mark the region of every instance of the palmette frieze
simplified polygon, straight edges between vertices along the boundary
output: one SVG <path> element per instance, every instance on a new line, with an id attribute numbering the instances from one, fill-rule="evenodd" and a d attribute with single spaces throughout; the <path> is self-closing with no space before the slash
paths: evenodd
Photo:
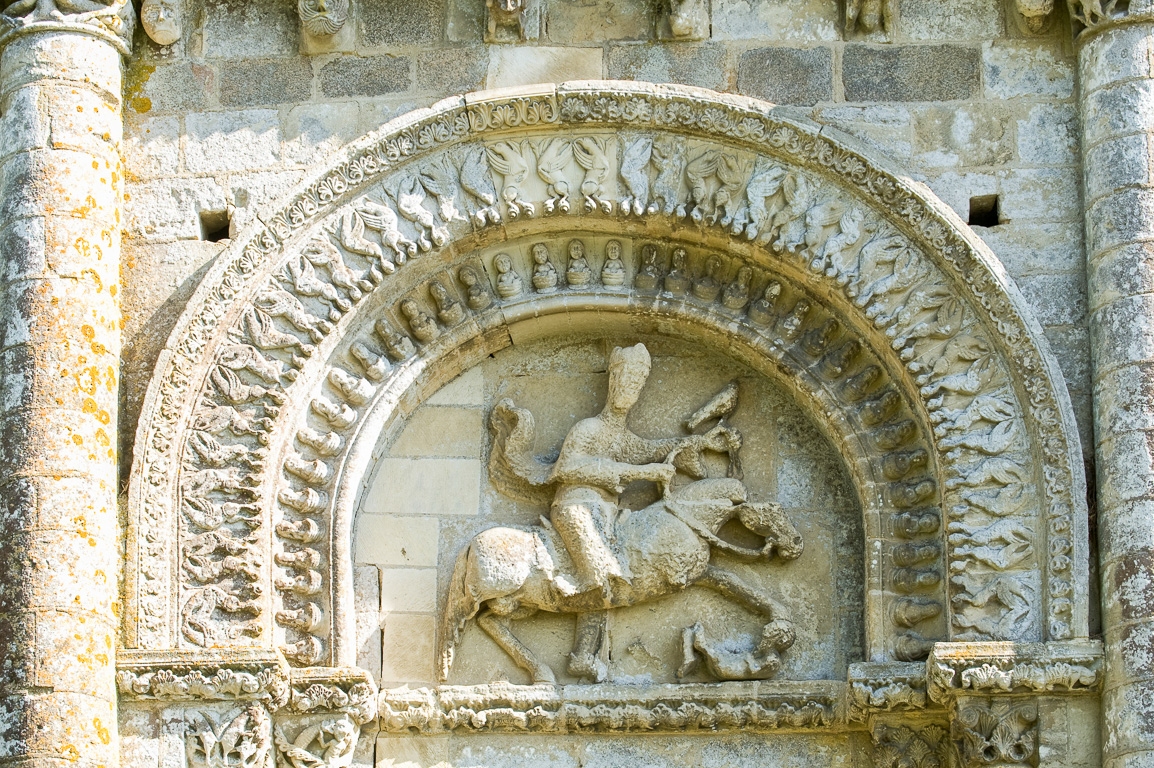
<path id="1" fill-rule="evenodd" d="M 926 663 L 930 695 L 937 702 L 959 694 L 1062 693 L 1090 693 L 1098 690 L 1102 683 L 1102 649 L 1099 641 L 1086 641 L 1078 643 L 945 643 L 937 645 Z"/>
<path id="2" fill-rule="evenodd" d="M 393 124 L 386 136 L 355 145 L 254 234 L 237 243 L 210 275 L 174 338 L 146 408 L 141 454 L 133 484 L 134 535 L 140 553 L 131 636 L 147 647 L 168 643 L 169 557 L 186 564 L 176 633 L 193 646 L 227 641 L 268 645 L 271 633 L 287 632 L 285 651 L 297 664 L 313 665 L 330 658 L 333 595 L 327 581 L 331 506 L 349 430 L 401 369 L 440 351 L 505 302 L 540 301 L 535 275 L 497 260 L 480 266 L 504 277 L 472 294 L 456 268 L 407 299 L 415 311 L 383 318 L 339 360 L 327 356 L 365 301 L 401 280 L 398 270 L 417 254 L 513 221 L 519 227 L 561 216 L 661 220 L 729 236 L 734 247 L 750 249 L 751 275 L 708 270 L 709 256 L 695 249 L 683 275 L 662 249 L 660 264 L 631 263 L 620 285 L 654 296 L 664 312 L 681 289 L 712 318 L 735 312 L 742 333 L 776 339 L 769 346 L 814 366 L 854 409 L 893 501 L 892 618 L 903 633 L 897 658 L 923 658 L 936 637 L 915 627 L 947 612 L 955 631 L 975 637 L 1067 638 L 1073 630 L 1071 537 L 1076 530 L 1068 407 L 1059 401 L 1026 320 L 989 271 L 977 268 L 972 244 L 910 188 L 816 128 L 779 119 L 761 103 L 678 87 L 627 85 L 611 88 L 574 84 L 531 95 L 465 97 Z M 842 297 L 838 318 L 802 303 L 792 288 L 776 294 L 760 259 L 783 259 L 790 273 L 827 280 Z M 554 286 L 563 293 L 616 290 L 598 269 L 557 260 Z M 567 134 L 567 149 L 509 135 L 554 130 L 563 123 L 612 127 L 617 136 Z M 887 397 L 881 370 L 894 364 L 918 400 Z M 279 542 L 272 554 L 253 551 L 246 537 L 270 525 Z M 286 259 L 274 256 L 308 227 L 312 244 Z M 920 474 L 919 454 L 941 461 L 942 483 Z M 271 466 L 264 454 L 294 436 L 298 447 Z M 204 355 L 220 347 L 218 327 L 226 327 L 231 351 L 205 364 Z M 175 553 L 161 531 L 185 528 Z M 970 275 L 961 292 L 946 270 Z M 275 566 L 274 584 L 260 583 L 267 562 Z M 1043 466 L 1030 466 L 1030 446 L 1039 446 Z M 654 139 L 627 133 L 660 127 Z M 273 615 L 260 595 L 275 594 Z M 219 467 L 235 457 L 246 469 Z M 1030 575 L 1045 560 L 1045 579 Z"/>

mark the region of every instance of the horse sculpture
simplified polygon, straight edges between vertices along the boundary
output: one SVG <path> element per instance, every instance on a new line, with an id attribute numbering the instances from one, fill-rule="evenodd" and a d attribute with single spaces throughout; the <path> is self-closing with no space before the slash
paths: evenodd
<path id="1" fill-rule="evenodd" d="M 610 486 L 601 503 L 590 504 L 605 558 L 612 560 L 614 580 L 591 584 L 573 556 L 574 545 L 545 517 L 540 526 L 499 526 L 477 533 L 459 553 L 450 581 L 439 634 L 439 678 L 447 679 L 463 627 L 472 619 L 537 683 L 555 683 L 554 672 L 513 635 L 510 622 L 541 612 L 577 614 L 579 627 L 568 671 L 576 676 L 603 680 L 608 670 L 594 658 L 603 641 L 605 611 L 655 600 L 697 584 L 724 594 L 774 624 L 775 654 L 786 649 L 794 638 L 787 611 L 777 602 L 710 560 L 713 551 L 722 551 L 743 560 L 794 559 L 802 553 L 802 539 L 778 503 L 751 502 L 740 476 L 740 436 L 724 419 L 736 406 L 736 385 L 732 385 L 686 422 L 694 427 L 716 418 L 718 425 L 705 434 L 653 441 L 641 439 L 624 428 L 624 419 L 644 384 L 649 370 L 648 352 L 641 346 L 615 350 L 611 370 L 609 403 L 601 416 L 581 422 L 570 431 L 557 463 L 544 463 L 527 453 L 534 434 L 531 414 L 503 399 L 494 410 L 489 421 L 495 436 L 490 462 L 490 477 L 505 494 L 552 503 L 551 516 L 555 520 L 567 489 L 581 489 L 562 465 L 583 446 L 586 453 L 575 458 L 576 474 L 594 489 Z M 617 496 L 630 477 L 657 480 L 662 498 L 639 510 L 618 509 Z M 740 547 L 717 536 L 721 528 L 734 519 L 765 541 L 761 548 Z M 729 478 L 705 478 L 704 451 L 729 453 Z M 625 462 L 621 456 L 668 449 L 662 463 Z M 620 430 L 603 456 L 589 450 L 599 444 L 590 435 L 605 437 L 607 428 Z M 753 677 L 770 677 L 780 665 L 760 659 Z M 612 407 L 618 408 L 619 423 L 605 427 Z M 677 471 L 696 479 L 686 482 L 673 479 Z M 584 558 L 599 551 L 580 550 Z"/>

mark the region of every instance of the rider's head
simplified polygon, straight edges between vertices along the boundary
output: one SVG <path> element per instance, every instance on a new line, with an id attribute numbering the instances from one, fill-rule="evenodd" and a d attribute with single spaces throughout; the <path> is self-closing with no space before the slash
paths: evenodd
<path id="1" fill-rule="evenodd" d="M 631 347 L 619 347 L 614 349 L 610 357 L 609 366 L 610 377 L 607 407 L 617 412 L 626 412 L 636 403 L 645 384 L 651 368 L 651 357 L 643 344 L 638 344 Z"/>

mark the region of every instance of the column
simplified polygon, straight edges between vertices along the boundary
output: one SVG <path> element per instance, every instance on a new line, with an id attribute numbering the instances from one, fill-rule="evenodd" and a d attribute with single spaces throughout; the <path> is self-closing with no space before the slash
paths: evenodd
<path id="1" fill-rule="evenodd" d="M 0 765 L 110 767 L 118 764 L 115 673 L 120 559 L 117 530 L 117 415 L 120 336 L 119 282 L 121 173 L 121 63 L 126 25 L 116 9 L 72 17 L 43 0 L 34 9 L 17 2 L 0 19 Z"/>
<path id="2" fill-rule="evenodd" d="M 1071 2 L 1075 17 L 1085 25 L 1078 38 L 1084 181 L 1084 200 L 1095 410 L 1095 448 L 1098 488 L 1102 609 L 1106 667 L 1103 698 L 1103 765 L 1107 768 L 1154 766 L 1154 410 L 1154 19 L 1149 0 L 1131 0 L 1128 11 L 1102 13 L 1103 2 Z"/>

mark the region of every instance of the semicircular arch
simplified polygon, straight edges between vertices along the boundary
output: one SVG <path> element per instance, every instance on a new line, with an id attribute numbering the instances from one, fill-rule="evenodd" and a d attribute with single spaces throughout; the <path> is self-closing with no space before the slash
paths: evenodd
<path id="1" fill-rule="evenodd" d="M 990 251 L 930 193 L 859 149 L 851 139 L 762 102 L 679 86 L 592 82 L 462 96 L 400 118 L 349 147 L 233 243 L 208 273 L 162 354 L 141 415 L 130 500 L 129 646 L 144 648 L 233 645 L 282 646 L 298 665 L 349 664 L 351 582 L 348 537 L 367 457 L 360 430 L 375 434 L 409 410 L 423 391 L 519 336 L 554 333 L 590 323 L 715 341 L 755 369 L 789 384 L 844 455 L 866 514 L 869 658 L 914 659 L 939 639 L 1063 639 L 1086 636 L 1086 541 L 1079 447 L 1065 390 L 1036 323 Z M 588 277 L 568 275 L 562 245 L 575 238 L 598 244 Z M 545 243 L 553 283 L 532 257 L 537 243 Z M 620 270 L 604 255 L 610 238 L 620 243 Z"/>

